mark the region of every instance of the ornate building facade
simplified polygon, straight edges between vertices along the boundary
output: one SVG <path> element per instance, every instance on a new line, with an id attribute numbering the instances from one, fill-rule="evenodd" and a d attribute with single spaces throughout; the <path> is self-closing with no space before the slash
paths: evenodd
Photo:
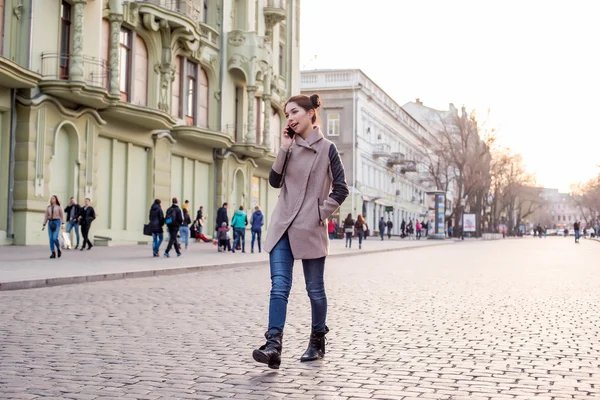
<path id="1" fill-rule="evenodd" d="M 0 64 L 0 244 L 46 244 L 46 233 L 40 231 L 49 196 L 56 194 L 64 205 L 72 195 L 81 203 L 89 196 L 98 214 L 92 233 L 119 241 L 139 241 L 151 202 L 158 197 L 167 208 L 173 195 L 190 202 L 192 214 L 201 205 L 211 227 L 217 207 L 229 201 L 231 213 L 241 205 L 248 209 L 259 204 L 269 217 L 278 193 L 268 187 L 268 175 L 285 121 L 282 105 L 287 96 L 299 92 L 299 0 L 0 0 L 4 36 Z"/>

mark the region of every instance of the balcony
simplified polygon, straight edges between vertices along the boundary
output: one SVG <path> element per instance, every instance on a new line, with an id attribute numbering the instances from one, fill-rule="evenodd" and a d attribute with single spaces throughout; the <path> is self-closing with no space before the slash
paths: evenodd
<path id="1" fill-rule="evenodd" d="M 401 170 L 399 171 L 403 174 L 407 173 L 408 172 L 417 172 L 417 168 L 416 161 L 404 161 L 404 162 L 401 166 Z"/>
<path id="2" fill-rule="evenodd" d="M 199 8 L 195 6 L 193 0 L 137 0 L 140 2 L 144 2 L 151 3 L 164 8 L 168 10 L 176 12 L 184 15 L 191 19 L 195 22 L 199 22 L 201 16 Z"/>
<path id="3" fill-rule="evenodd" d="M 88 56 L 83 56 L 82 62 L 83 74 L 82 80 L 71 80 L 70 73 L 72 61 L 70 55 L 59 54 L 55 53 L 42 53 L 41 58 L 41 71 L 42 79 L 39 84 L 40 87 L 43 92 L 62 99 L 72 104 L 84 105 L 95 108 L 100 109 L 106 108 L 112 100 L 109 95 L 108 88 L 111 71 L 106 60 L 96 58 Z"/>
<path id="4" fill-rule="evenodd" d="M 286 8 L 286 0 L 265 0 L 265 5 L 263 11 L 267 28 L 270 31 L 276 24 L 285 20 L 287 15 Z"/>
<path id="5" fill-rule="evenodd" d="M 387 160 L 387 163 L 389 167 L 395 166 L 397 165 L 401 165 L 405 163 L 404 154 L 396 152 L 395 153 L 391 153 L 392 157 Z"/>
<path id="6" fill-rule="evenodd" d="M 388 144 L 384 143 L 378 143 L 380 144 L 375 144 L 373 147 L 373 157 L 376 158 L 385 158 L 392 157 L 391 148 L 392 147 Z"/>
<path id="7" fill-rule="evenodd" d="M 228 33 L 228 70 L 232 71 L 236 70 L 242 73 L 245 82 L 255 82 L 255 78 L 258 71 L 272 65 L 272 56 L 270 46 L 266 45 L 265 37 L 259 35 L 255 32 L 247 32 L 239 30 L 235 30 Z"/>

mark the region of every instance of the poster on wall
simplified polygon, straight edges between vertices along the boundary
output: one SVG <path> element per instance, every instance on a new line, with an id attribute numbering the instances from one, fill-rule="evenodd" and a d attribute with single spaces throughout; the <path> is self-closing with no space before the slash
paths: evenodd
<path id="1" fill-rule="evenodd" d="M 442 234 L 443 233 L 445 232 L 445 198 L 444 194 L 438 194 L 436 204 L 437 202 L 437 208 L 436 221 L 438 229 L 438 233 Z"/>
<path id="2" fill-rule="evenodd" d="M 476 215 L 474 214 L 464 214 L 463 217 L 463 231 L 466 232 L 476 232 Z"/>
<path id="3" fill-rule="evenodd" d="M 259 206 L 260 186 L 260 181 L 258 177 L 252 177 L 252 181 L 251 202 L 251 206 L 253 210 L 258 204 Z"/>

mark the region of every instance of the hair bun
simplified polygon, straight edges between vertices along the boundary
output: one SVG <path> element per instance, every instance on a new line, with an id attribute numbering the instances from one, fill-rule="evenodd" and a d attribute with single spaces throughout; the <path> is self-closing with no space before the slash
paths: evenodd
<path id="1" fill-rule="evenodd" d="M 318 94 L 314 94 L 309 97 L 314 108 L 316 109 L 320 107 L 322 103 L 321 102 L 320 96 Z"/>

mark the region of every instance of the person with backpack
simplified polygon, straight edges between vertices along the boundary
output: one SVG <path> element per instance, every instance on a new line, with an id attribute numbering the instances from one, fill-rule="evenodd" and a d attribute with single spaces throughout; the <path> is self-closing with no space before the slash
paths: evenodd
<path id="1" fill-rule="evenodd" d="M 182 256 L 181 249 L 177 240 L 177 234 L 181 225 L 183 224 L 184 220 L 183 212 L 178 205 L 178 200 L 176 196 L 172 200 L 172 206 L 167 209 L 165 220 L 170 236 L 168 245 L 164 253 L 164 257 L 168 258 L 170 257 L 169 253 L 172 246 L 174 246 L 178 257 Z"/>
<path id="2" fill-rule="evenodd" d="M 252 238 L 251 241 L 251 253 L 254 253 L 254 249 L 255 239 L 258 238 L 258 251 L 260 254 L 262 250 L 261 247 L 261 243 L 262 227 L 264 224 L 264 216 L 261 211 L 260 206 L 256 206 L 255 211 L 252 215 L 250 221 Z"/>
<path id="3" fill-rule="evenodd" d="M 245 253 L 245 227 L 247 226 L 248 222 L 246 213 L 243 211 L 244 209 L 243 205 L 241 205 L 234 215 L 231 222 L 231 225 L 234 231 L 234 243 L 232 247 L 232 251 L 234 254 L 237 246 L 241 241 L 241 249 L 242 253 Z"/>
<path id="4" fill-rule="evenodd" d="M 393 224 L 391 220 L 389 218 L 386 225 L 387 229 L 388 240 L 389 239 L 391 239 L 392 234 Z"/>
<path id="5" fill-rule="evenodd" d="M 355 226 L 359 241 L 359 249 L 362 249 L 362 244 L 367 228 L 365 221 L 362 215 L 358 215 L 357 218 Z"/>

